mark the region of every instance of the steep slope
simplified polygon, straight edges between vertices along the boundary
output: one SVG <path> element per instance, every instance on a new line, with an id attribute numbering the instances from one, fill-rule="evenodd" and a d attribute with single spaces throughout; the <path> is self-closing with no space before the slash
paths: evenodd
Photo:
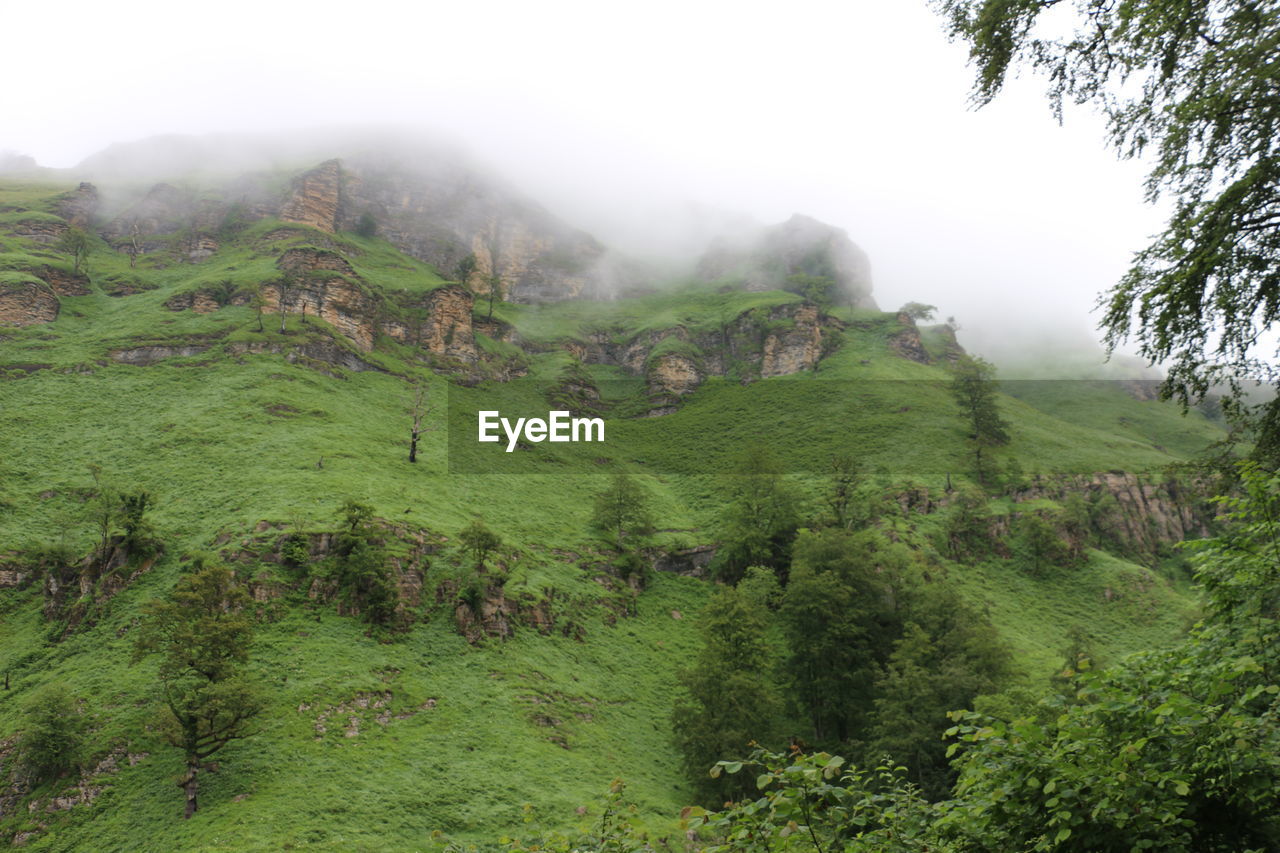
<path id="1" fill-rule="evenodd" d="M 55 316 L 0 328 L 0 671 L 10 676 L 0 704 L 0 837 L 34 849 L 124 849 L 143 836 L 162 849 L 429 848 L 432 830 L 489 839 L 520 822 L 523 802 L 550 821 L 566 824 L 616 776 L 625 777 L 646 821 L 665 829 L 690 795 L 671 741 L 669 711 L 678 693 L 674 675 L 695 650 L 694 616 L 710 589 L 707 580 L 656 571 L 644 589 L 613 571 L 590 525 L 593 498 L 609 476 L 598 451 L 547 443 L 517 455 L 530 470 L 491 474 L 492 457 L 476 457 L 468 406 L 538 413 L 575 355 L 598 384 L 605 402 L 610 463 L 639 475 L 659 517 L 654 564 L 697 573 L 716 544 L 721 472 L 738 448 L 757 441 L 774 448 L 811 504 L 818 507 L 832 453 L 862 458 L 891 511 L 886 524 L 913 543 L 936 576 L 991 612 L 1029 684 L 1053 670 L 1071 624 L 1090 624 L 1110 655 L 1166 641 L 1192 609 L 1183 586 L 1160 572 L 1163 547 L 1205 520 L 1195 498 L 1180 501 L 1154 472 L 1221 435 L 1215 424 L 1109 385 L 1089 386 L 1115 416 L 1103 422 L 1067 416 L 1075 386 L 1059 384 L 1001 400 L 1027 487 L 991 502 L 997 538 L 1017 517 L 1091 490 L 1132 497 L 1114 513 L 1121 538 L 1074 570 L 1036 578 L 1013 555 L 960 566 L 929 544 L 949 511 L 948 482 L 968 479 L 967 442 L 947 389 L 946 353 L 931 354 L 909 319 L 868 309 L 820 309 L 787 292 L 684 281 L 635 299 L 488 305 L 388 240 L 272 217 L 233 224 L 205 254 L 191 252 L 190 231 L 154 232 L 154 245 L 131 257 L 125 231 L 94 242 L 86 278 L 46 235 L 65 229 L 91 193 L 74 185 L 5 185 L 0 200 L 0 268 L 12 270 L 58 307 Z M 151 726 L 159 693 L 152 664 L 128 662 L 143 602 L 166 592 L 200 553 L 228 560 L 252 587 L 260 620 L 253 669 L 270 689 L 261 733 L 220 753 L 195 818 L 179 821 L 178 758 Z M 403 598 L 404 629 L 380 635 L 353 606 L 298 575 L 279 555 L 295 534 L 318 556 L 346 499 L 368 504 L 389 541 Z M 51 582 L 74 565 L 50 565 L 51 555 L 89 551 L 95 478 L 156 497 L 151 519 L 166 548 L 154 565 L 51 606 Z M 31 790 L 12 769 L 21 705 L 38 687 L 57 681 L 87 700 L 92 746 L 84 774 Z M 489 576 L 470 602 L 456 533 L 478 516 L 505 539 L 501 584 Z M 418 464 L 406 460 L 414 386 L 425 387 L 430 405 Z M 1195 510 L 1178 529 L 1144 541 L 1139 532 L 1175 504 Z M 298 206 L 297 219 L 327 208 Z"/>

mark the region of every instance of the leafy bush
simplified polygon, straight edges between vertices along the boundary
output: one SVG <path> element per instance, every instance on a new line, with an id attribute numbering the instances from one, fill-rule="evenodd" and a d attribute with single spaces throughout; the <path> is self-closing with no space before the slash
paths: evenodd
<path id="1" fill-rule="evenodd" d="M 53 684 L 38 691 L 24 707 L 22 721 L 22 731 L 18 744 L 20 763 L 24 770 L 35 779 L 43 781 L 54 778 L 72 769 L 77 765 L 83 745 L 84 721 L 79 711 L 75 697 L 61 684 Z"/>

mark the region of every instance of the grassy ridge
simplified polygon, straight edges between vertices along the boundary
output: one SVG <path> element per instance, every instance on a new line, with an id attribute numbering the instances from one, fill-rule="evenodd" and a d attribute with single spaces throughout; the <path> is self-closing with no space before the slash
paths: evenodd
<path id="1" fill-rule="evenodd" d="M 0 381 L 0 552 L 62 541 L 83 551 L 91 541 L 84 504 L 91 463 L 122 488 L 149 490 L 159 498 L 153 520 L 169 547 L 165 559 L 111 602 L 96 627 L 49 645 L 37 590 L 0 591 L 0 670 L 14 672 L 12 690 L 0 697 L 0 740 L 17 729 L 17 706 L 39 685 L 60 680 L 88 700 L 99 726 L 94 741 L 148 755 L 112 775 L 96 806 L 3 820 L 1 834 L 46 822 L 57 829 L 30 841 L 32 850 L 129 849 L 145 837 L 159 849 L 417 849 L 436 828 L 461 836 L 490 837 L 517 824 L 525 801 L 554 823 L 568 823 L 619 774 L 654 826 L 666 826 L 687 797 L 667 725 L 676 671 L 694 649 L 693 618 L 708 589 L 701 581 L 662 575 L 638 600 L 639 615 L 606 624 L 599 583 L 570 554 L 588 554 L 591 499 L 607 475 L 575 446 L 538 449 L 563 463 L 540 474 L 450 474 L 446 400 L 451 392 L 517 409 L 546 410 L 545 390 L 567 360 L 560 350 L 532 354 L 529 379 L 451 390 L 404 349 L 385 341 L 367 358 L 389 372 L 320 372 L 273 355 L 233 355 L 226 341 L 293 344 L 327 334 L 321 322 L 258 333 L 252 309 L 231 306 L 210 314 L 166 310 L 168 297 L 225 280 L 244 287 L 275 277 L 278 251 L 260 240 L 280 223 L 258 223 L 229 237 L 212 259 L 193 265 L 155 254 L 133 268 L 100 243 L 90 259 L 94 292 L 64 300 L 55 323 L 0 333 L 0 365 L 40 363 L 48 368 Z M 477 515 L 515 547 L 508 591 L 556 589 L 586 628 L 585 642 L 520 628 L 512 641 L 471 647 L 455 632 L 449 607 L 435 608 L 429 592 L 450 569 L 447 553 L 429 570 L 420 623 L 399 642 L 384 646 L 365 636 L 364 625 L 296 596 L 265 607 L 255 666 L 273 690 L 263 733 L 218 755 L 224 769 L 204 779 L 201 810 L 191 822 L 178 822 L 177 757 L 147 729 L 156 692 L 150 664 L 129 665 L 130 633 L 142 602 L 174 584 L 183 554 L 210 548 L 220 532 L 241 538 L 263 519 L 306 530 L 332 529 L 334 509 L 347 497 L 370 503 L 379 517 L 450 536 Z M 968 451 L 942 367 L 905 361 L 886 346 L 897 327 L 892 315 L 838 312 L 848 323 L 839 348 L 813 372 L 746 385 L 714 377 L 666 418 L 608 420 L 614 463 L 644 476 L 667 545 L 712 542 L 719 503 L 716 473 L 745 442 L 774 447 L 815 507 L 830 454 L 853 453 L 885 486 L 918 483 L 940 492 L 946 475 L 965 479 Z M 1095 552 L 1085 567 L 1037 580 L 1013 560 L 947 567 L 944 578 L 989 611 L 1031 682 L 1051 671 L 1070 625 L 1088 624 L 1113 656 L 1165 640 L 1181 627 L 1191 606 L 1185 590 L 1111 555 Z M 1215 424 L 1167 405 L 1135 400 L 1115 386 L 1045 385 L 1000 400 L 1014 439 L 1006 454 L 1029 472 L 1147 471 L 1184 457 L 1221 434 Z M 721 328 L 744 311 L 795 302 L 794 294 L 729 292 L 686 284 L 636 299 L 541 306 L 497 305 L 494 313 L 529 341 L 546 345 L 596 331 L 622 337 L 681 325 L 694 332 Z M 429 291 L 445 279 L 380 240 L 297 230 L 299 243 L 335 244 L 369 286 L 389 291 Z M 419 465 L 407 464 L 408 376 L 427 383 L 434 406 Z M 207 345 L 205 352 L 141 367 L 116 363 L 112 351 L 163 342 Z M 0 206 L 51 212 L 54 188 L 8 187 L 0 190 Z M 66 264 L 49 248 L 12 236 L 0 222 L 0 249 L 44 263 Z M 615 397 L 639 394 L 642 382 L 609 367 L 590 368 Z M 391 691 L 388 724 L 350 702 Z M 109 297 L 97 284 L 129 276 L 142 287 L 134 296 Z M 360 718 L 360 734 L 344 737 L 352 712 Z M 330 708 L 326 732 L 317 740 L 316 718 Z"/>

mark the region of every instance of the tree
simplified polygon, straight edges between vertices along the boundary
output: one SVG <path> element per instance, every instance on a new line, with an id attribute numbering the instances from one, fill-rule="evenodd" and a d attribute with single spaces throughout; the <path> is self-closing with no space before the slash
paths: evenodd
<path id="1" fill-rule="evenodd" d="M 913 590 L 907 607 L 909 618 L 884 667 L 876 674 L 874 715 L 868 728 L 867 759 L 889 756 L 906 767 L 906 776 L 933 800 L 945 797 L 954 779 L 941 733 L 948 727 L 947 714 L 954 709 L 971 706 L 977 696 L 994 693 L 1009 676 L 1011 657 L 991 622 L 967 604 L 952 588 L 937 584 L 924 584 Z"/>
<path id="2" fill-rule="evenodd" d="M 189 818 L 198 808 L 198 775 L 207 759 L 231 741 L 253 735 L 249 724 L 261 712 L 261 702 L 244 670 L 253 638 L 253 622 L 247 607 L 251 599 L 229 569 L 214 564 L 181 578 L 167 600 L 153 600 L 144 606 L 145 617 L 135 645 L 134 661 L 152 653 L 160 656 L 158 674 L 165 702 L 163 732 L 170 743 L 183 751 L 187 771 L 179 784 L 187 794 L 184 817 Z"/>
<path id="3" fill-rule="evenodd" d="M 369 623 L 384 627 L 391 625 L 399 613 L 400 596 L 398 586 L 390 566 L 389 555 L 373 521 L 374 507 L 349 498 L 338 509 L 337 514 L 345 525 L 334 537 L 329 556 L 322 566 L 323 575 L 335 585 L 337 593 L 350 612 L 358 611 Z M 294 547 L 295 564 L 306 560 Z"/>
<path id="4" fill-rule="evenodd" d="M 803 532 L 796 540 L 790 575 L 779 611 L 779 622 L 787 644 L 786 679 L 789 695 L 809 719 L 813 739 L 822 744 L 846 743 L 861 734 L 872 708 L 877 670 L 886 663 L 903 628 L 905 592 L 912 582 L 909 552 L 874 529 L 855 533 L 831 528 Z"/>
<path id="5" fill-rule="evenodd" d="M 255 311 L 258 326 L 257 331 L 261 334 L 264 330 L 263 316 L 266 302 L 261 285 L 257 285 L 254 289 L 250 298 L 249 306 Z"/>
<path id="6" fill-rule="evenodd" d="M 369 238 L 375 237 L 378 231 L 378 225 L 376 219 L 370 212 L 366 211 L 359 218 L 355 229 L 357 234 L 362 237 Z"/>
<path id="7" fill-rule="evenodd" d="M 634 478 L 624 473 L 617 473 L 611 479 L 607 488 L 596 496 L 592 522 L 593 527 L 607 536 L 613 546 L 621 549 L 652 532 L 653 525 L 648 496 Z"/>
<path id="8" fill-rule="evenodd" d="M 723 483 L 725 497 L 720 522 L 721 549 L 718 557 L 720 578 L 734 584 L 749 565 L 765 565 L 785 574 L 790 562 L 790 546 L 799 523 L 799 499 L 785 480 L 780 462 L 764 446 L 752 445 L 738 455 Z"/>
<path id="9" fill-rule="evenodd" d="M 1276 380 L 1276 367 L 1259 351 L 1274 344 L 1264 333 L 1280 316 L 1280 111 L 1274 60 L 1280 39 L 1280 4 L 1273 0 L 1075 2 L 1073 11 L 1055 0 L 933 0 L 948 21 L 951 35 L 968 42 L 977 74 L 973 100 L 981 107 L 996 98 L 1009 74 L 1025 64 L 1048 75 L 1050 102 L 1060 121 L 1064 101 L 1095 105 L 1107 119 L 1110 145 L 1125 159 L 1151 153 L 1154 164 L 1145 184 L 1149 201 L 1171 196 L 1173 210 L 1163 232 L 1137 254 L 1130 270 L 1101 300 L 1107 345 L 1113 348 L 1133 336 L 1142 355 L 1154 363 L 1169 362 L 1165 391 L 1185 403 L 1203 396 L 1215 381 L 1227 381 L 1238 395 L 1245 377 Z M 1052 26 L 1040 20 L 1051 8 L 1055 13 Z"/>
<path id="10" fill-rule="evenodd" d="M 427 403 L 428 386 L 420 381 L 414 381 L 412 396 L 408 408 L 408 413 L 411 419 L 409 459 L 409 463 L 416 463 L 417 457 L 418 443 L 423 432 L 431 429 L 423 429 L 423 419 L 429 415 L 433 407 Z"/>
<path id="11" fill-rule="evenodd" d="M 970 712 L 953 713 L 960 775 L 945 822 L 949 832 L 963 841 L 962 849 L 1146 850 L 1227 851 L 1280 849 L 1280 722 L 1276 714 L 1280 683 L 1280 548 L 1275 519 L 1280 516 L 1280 477 L 1249 465 L 1242 467 L 1240 495 L 1223 501 L 1229 525 L 1220 536 L 1196 543 L 1196 576 L 1206 593 L 1205 619 L 1172 648 L 1136 653 L 1110 669 L 1084 668 L 1065 676 L 1070 688 L 1049 694 L 1031 714 L 1004 720 Z"/>
<path id="12" fill-rule="evenodd" d="M 672 716 L 677 744 L 699 797 L 705 802 L 722 802 L 750 791 L 746 780 L 727 777 L 713 778 L 708 773 L 720 758 L 739 754 L 753 742 L 768 740 L 781 707 L 771 679 L 772 658 L 766 637 L 767 619 L 763 606 L 730 587 L 715 591 L 700 615 L 698 626 L 704 643 L 692 667 L 679 675 L 688 697 L 677 704 Z"/>
<path id="13" fill-rule="evenodd" d="M 482 568 L 490 554 L 502 546 L 502 540 L 486 526 L 481 519 L 476 518 L 460 532 L 458 537 L 461 549 L 472 561 L 476 569 Z"/>
<path id="14" fill-rule="evenodd" d="M 286 334 L 287 309 L 288 303 L 294 300 L 298 282 L 296 274 L 291 271 L 286 271 L 276 282 L 277 298 L 277 305 L 280 316 L 280 326 L 279 330 L 281 335 Z"/>
<path id="15" fill-rule="evenodd" d="M 1018 519 L 1016 524 L 1018 549 L 1033 574 L 1040 574 L 1048 567 L 1063 565 L 1071 561 L 1072 555 L 1070 547 L 1059 534 L 1055 524 L 1041 513 L 1031 512 L 1025 514 Z"/>
<path id="16" fill-rule="evenodd" d="M 926 322 L 931 321 L 938 310 L 936 306 L 920 303 L 912 301 L 905 304 L 898 310 L 898 313 L 906 315 L 916 322 Z"/>
<path id="17" fill-rule="evenodd" d="M 787 290 L 799 294 L 808 301 L 825 308 L 833 304 L 836 294 L 836 282 L 831 276 L 797 273 L 787 276 Z"/>
<path id="18" fill-rule="evenodd" d="M 831 511 L 831 520 L 836 527 L 847 528 L 853 526 L 855 520 L 850 506 L 855 498 L 857 488 L 863 478 L 864 470 L 862 465 L 850 455 L 832 455 L 830 462 L 830 488 L 824 500 Z"/>
<path id="19" fill-rule="evenodd" d="M 88 258 L 92 250 L 92 243 L 88 235 L 84 230 L 72 227 L 67 229 L 59 238 L 57 242 L 57 249 L 73 256 L 74 272 L 78 275 L 85 271 Z"/>
<path id="20" fill-rule="evenodd" d="M 995 368 L 983 359 L 964 355 L 956 363 L 950 388 L 969 426 L 970 431 L 969 438 L 975 454 L 975 468 L 979 482 L 985 484 L 987 471 L 984 465 L 983 450 L 1003 445 L 1009 441 L 1008 424 L 1000 417 L 995 397 L 998 387 L 994 379 Z"/>
<path id="21" fill-rule="evenodd" d="M 471 277 L 475 272 L 478 266 L 477 256 L 473 253 L 470 253 L 459 262 L 456 273 L 456 277 L 457 281 L 463 284 L 468 283 Z"/>
<path id="22" fill-rule="evenodd" d="M 986 495 L 974 488 L 964 488 L 957 492 L 947 517 L 945 529 L 947 551 L 953 559 L 979 558 L 988 554 L 992 548 L 991 516 Z"/>
<path id="23" fill-rule="evenodd" d="M 53 683 L 37 691 L 23 709 L 21 731 L 17 747 L 21 765 L 28 774 L 41 781 L 52 779 L 74 768 L 80 759 L 85 725 L 75 697 L 61 683 Z"/>

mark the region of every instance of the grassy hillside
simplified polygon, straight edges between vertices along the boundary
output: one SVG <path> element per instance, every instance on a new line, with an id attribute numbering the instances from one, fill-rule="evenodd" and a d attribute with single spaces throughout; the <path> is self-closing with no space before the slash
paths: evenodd
<path id="1" fill-rule="evenodd" d="M 499 304 L 493 313 L 526 343 L 527 377 L 461 388 L 402 344 L 386 339 L 360 358 L 378 369 L 361 372 L 235 349 L 234 343 L 278 344 L 283 353 L 335 334 L 320 320 L 291 317 L 284 336 L 271 317 L 261 333 L 252 307 L 229 305 L 211 313 L 167 310 L 172 296 L 229 281 L 233 290 L 274 277 L 279 250 L 262 239 L 281 224 L 265 220 L 231 233 L 212 257 L 194 265 L 161 250 L 136 264 L 95 238 L 88 295 L 63 297 L 56 322 L 0 331 L 0 563 L 17 567 L 30 551 L 56 543 L 85 554 L 94 538 L 86 513 L 97 465 L 105 482 L 155 495 L 154 524 L 166 547 L 159 563 L 101 606 L 96 623 L 61 638 L 41 614 L 40 583 L 0 591 L 0 672 L 10 672 L 9 689 L 0 693 L 0 749 L 18 728 L 20 705 L 41 685 L 60 682 L 84 699 L 93 723 L 94 762 L 119 749 L 114 770 L 104 767 L 93 803 L 49 810 L 48 802 L 65 784 L 37 789 L 0 817 L 0 839 L 31 831 L 29 850 L 157 849 L 427 849 L 432 831 L 488 839 L 521 822 L 523 803 L 553 825 L 592 819 L 574 812 L 622 775 L 646 822 L 667 828 L 689 795 L 669 733 L 676 673 L 696 647 L 695 617 L 710 588 L 705 580 L 658 573 L 623 617 L 630 593 L 603 572 L 589 525 L 593 499 L 614 466 L 636 473 L 654 505 L 663 548 L 714 543 L 721 497 L 717 474 L 745 444 L 773 448 L 816 513 L 830 455 L 850 454 L 865 462 L 872 486 L 890 497 L 915 486 L 937 496 L 971 478 L 964 428 L 947 389 L 946 364 L 906 361 L 888 345 L 899 329 L 894 315 L 837 310 L 839 345 L 814 371 L 750 383 L 712 376 L 671 415 L 655 418 L 607 417 L 609 466 L 574 445 L 537 447 L 538 473 L 482 473 L 486 460 L 451 457 L 448 401 L 536 412 L 568 358 L 560 344 L 600 333 L 621 336 L 680 327 L 692 332 L 720 328 L 746 311 L 796 303 L 794 294 L 741 292 L 685 283 L 636 299 L 534 306 Z M 152 725 L 158 695 L 153 662 L 129 662 L 141 603 L 167 593 L 190 554 L 234 547 L 265 521 L 299 532 L 333 530 L 338 506 L 349 498 L 369 504 L 380 519 L 443 537 L 445 546 L 431 557 L 413 627 L 388 643 L 299 588 L 263 602 L 253 667 L 271 691 L 260 734 L 219 753 L 220 770 L 204 778 L 201 809 L 191 821 L 177 820 L 179 755 L 161 742 Z M 1037 684 L 1057 665 L 1070 626 L 1087 625 L 1105 653 L 1115 655 L 1168 641 L 1192 611 L 1190 591 L 1148 568 L 1099 550 L 1080 568 L 1035 577 L 1014 557 L 961 566 L 944 558 L 935 545 L 939 517 L 904 510 L 890 521 L 947 583 L 989 614 L 1014 652 L 1022 679 Z M 999 400 L 1014 440 L 1001 454 L 1030 476 L 1152 471 L 1187 458 L 1221 434 L 1213 423 L 1165 404 L 1138 401 L 1116 385 L 1057 382 L 1025 387 Z M 454 627 L 453 600 L 436 603 L 436 585 L 456 572 L 453 539 L 478 516 L 509 545 L 507 594 L 550 600 L 570 635 L 517 626 L 513 638 L 469 644 Z M 437 273 L 378 239 L 314 234 L 298 226 L 298 243 L 324 240 L 347 258 L 366 285 L 383 293 L 430 291 L 445 283 Z M 71 267 L 67 255 L 9 228 L 21 215 L 53 216 L 61 186 L 0 187 L 0 268 Z M 406 461 L 412 379 L 425 384 L 433 404 L 418 465 Z M 199 351 L 138 366 L 114 359 L 117 350 L 157 344 L 198 346 Z M 612 366 L 591 366 L 608 398 L 641 395 L 643 380 Z M 512 346 L 481 338 L 495 352 Z"/>

